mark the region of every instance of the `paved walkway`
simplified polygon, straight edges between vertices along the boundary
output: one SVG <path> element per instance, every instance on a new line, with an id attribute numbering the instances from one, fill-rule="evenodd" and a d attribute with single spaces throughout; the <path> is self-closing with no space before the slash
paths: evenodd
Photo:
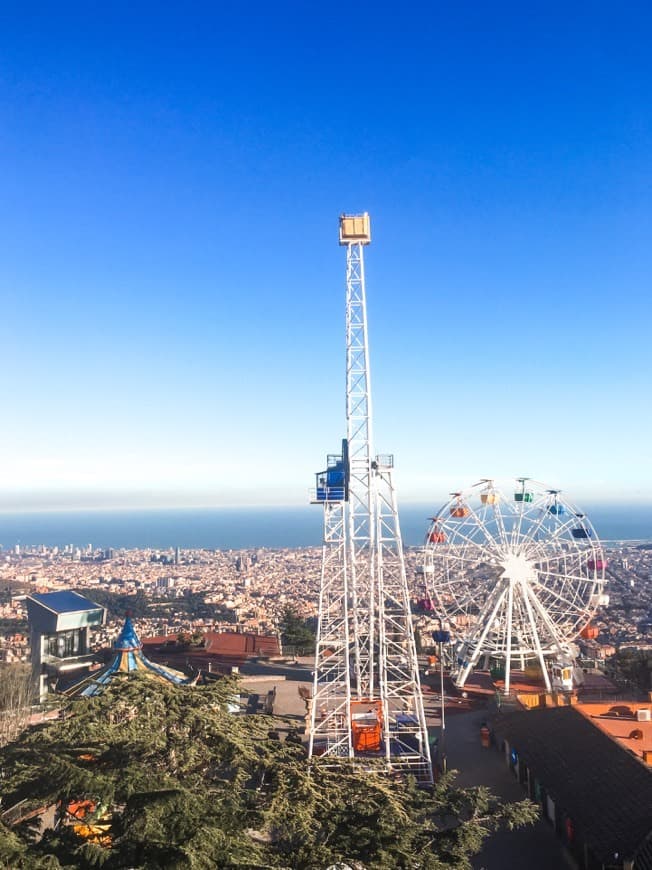
<path id="1" fill-rule="evenodd" d="M 457 784 L 463 787 L 482 785 L 489 787 L 496 796 L 509 801 L 515 801 L 525 798 L 524 791 L 509 770 L 500 752 L 494 748 L 482 748 L 480 740 L 480 726 L 487 716 L 483 710 L 449 716 L 446 722 L 446 745 L 449 770 L 458 770 Z M 488 839 L 480 854 L 473 859 L 473 867 L 479 870 L 567 870 L 576 866 L 557 838 L 553 829 L 547 821 L 541 818 L 533 825 L 513 831 L 501 830 Z"/>

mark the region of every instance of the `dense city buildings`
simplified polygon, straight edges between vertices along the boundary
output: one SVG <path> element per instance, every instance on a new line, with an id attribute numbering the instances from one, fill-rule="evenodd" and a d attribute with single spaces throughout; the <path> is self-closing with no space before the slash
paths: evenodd
<path id="1" fill-rule="evenodd" d="M 422 687 L 428 728 L 436 749 L 433 763 L 461 769 L 463 785 L 490 785 L 502 798 L 516 799 L 525 792 L 539 808 L 541 818 L 533 832 L 490 841 L 486 849 L 498 851 L 501 866 L 515 866 L 523 853 L 540 856 L 538 867 L 559 866 L 570 854 L 585 869 L 608 867 L 647 869 L 649 825 L 643 807 L 650 793 L 652 778 L 649 716 L 652 697 L 617 672 L 614 662 L 627 650 L 644 652 L 652 646 L 652 547 L 624 544 L 608 550 L 608 604 L 596 613 L 589 636 L 578 638 L 579 660 L 587 682 L 572 697 L 546 693 L 541 686 L 521 684 L 510 699 L 499 698 L 488 673 L 478 672 L 462 694 L 446 677 L 444 698 L 439 695 L 438 665 L 431 669 L 426 655 L 437 620 L 421 603 L 420 549 L 410 547 L 405 551 L 423 676 Z M 281 649 L 281 633 L 291 611 L 298 622 L 316 620 L 322 548 L 234 550 L 114 550 L 68 547 L 60 550 L 39 546 L 4 552 L 0 558 L 1 655 L 5 662 L 28 661 L 27 602 L 59 602 L 64 611 L 71 588 L 108 609 L 106 622 L 88 630 L 98 661 L 89 672 L 53 686 L 67 706 L 73 694 L 100 693 L 115 674 L 129 673 L 128 659 L 141 656 L 143 673 L 166 671 L 168 681 L 205 685 L 235 667 L 244 675 L 232 700 L 234 712 L 280 716 L 288 732 L 300 742 L 308 740 L 312 668 L 310 656 L 295 658 L 295 650 Z M 586 781 L 592 770 L 600 783 L 590 790 L 596 801 L 586 800 Z M 608 797 L 621 791 L 627 826 L 618 805 Z M 446 743 L 441 744 L 444 706 L 448 723 Z M 56 714 L 46 712 L 32 715 L 32 723 Z M 135 629 L 124 610 L 134 611 Z"/>
<path id="2" fill-rule="evenodd" d="M 114 550 L 70 545 L 62 549 L 40 546 L 15 548 L 0 555 L 0 656 L 5 662 L 27 660 L 28 648 L 25 595 L 76 588 L 101 605 L 112 601 L 106 624 L 94 631 L 93 645 L 109 647 L 120 629 L 128 608 L 136 615 L 141 638 L 175 636 L 185 632 L 241 632 L 277 636 L 281 617 L 289 609 L 302 619 L 317 618 L 321 548 L 235 550 Z M 646 649 L 652 647 L 652 547 L 624 544 L 608 550 L 607 585 L 609 604 L 599 610 L 593 621 L 597 636 L 579 641 L 583 657 L 601 665 L 619 649 Z M 408 578 L 414 578 L 420 553 L 416 547 L 405 550 Z M 417 617 L 417 627 L 425 637 L 433 621 L 428 613 Z M 420 594 L 416 580 L 413 585 L 415 604 Z"/>

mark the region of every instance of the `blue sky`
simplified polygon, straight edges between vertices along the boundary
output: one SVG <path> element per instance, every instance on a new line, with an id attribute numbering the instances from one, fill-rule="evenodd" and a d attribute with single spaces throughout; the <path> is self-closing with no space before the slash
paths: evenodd
<path id="1" fill-rule="evenodd" d="M 344 254 L 337 244 L 338 213 L 370 211 L 374 242 L 366 253 L 376 449 L 395 453 L 401 500 L 431 500 L 485 476 L 531 475 L 591 501 L 644 501 L 652 490 L 650 463 L 650 296 L 652 208 L 652 13 L 646 4 L 411 4 L 362 3 L 323 11 L 306 3 L 251 4 L 239 10 L 238 4 L 68 4 L 3 12 L 0 30 L 0 373 L 4 414 L 0 435 L 0 507 L 302 503 L 326 453 L 336 450 L 344 431 Z"/>

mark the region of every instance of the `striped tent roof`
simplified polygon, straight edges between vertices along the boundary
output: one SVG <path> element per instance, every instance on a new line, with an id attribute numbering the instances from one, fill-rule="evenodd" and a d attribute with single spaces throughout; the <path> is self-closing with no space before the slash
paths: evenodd
<path id="1" fill-rule="evenodd" d="M 133 625 L 131 618 L 127 616 L 122 629 L 113 645 L 115 655 L 111 663 L 98 674 L 93 675 L 84 681 L 83 688 L 74 693 L 84 697 L 90 697 L 101 693 L 108 684 L 117 676 L 121 674 L 129 674 L 138 671 L 154 679 L 179 685 L 186 685 L 193 684 L 195 680 L 178 671 L 153 663 L 142 653 L 142 644 Z"/>

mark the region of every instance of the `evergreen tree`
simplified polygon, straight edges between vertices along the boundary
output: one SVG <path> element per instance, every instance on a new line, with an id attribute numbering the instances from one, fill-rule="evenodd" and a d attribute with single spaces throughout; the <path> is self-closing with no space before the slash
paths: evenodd
<path id="1" fill-rule="evenodd" d="M 22 663 L 0 664 L 0 747 L 16 738 L 26 726 L 29 719 L 34 694 L 30 666 Z"/>
<path id="2" fill-rule="evenodd" d="M 307 654 L 314 651 L 315 643 L 315 632 L 308 620 L 305 620 L 298 616 L 292 608 L 286 608 L 279 624 L 279 628 L 281 633 L 282 642 L 285 647 L 291 647 L 295 650 Z"/>
<path id="3" fill-rule="evenodd" d="M 227 713 L 227 703 L 238 687 L 230 680 L 199 688 L 169 686 L 136 675 L 114 683 L 101 696 L 71 702 L 63 719 L 26 732 L 0 752 L 2 812 L 14 827 L 0 830 L 0 869 L 27 870 L 42 868 L 159 868 L 189 870 L 196 868 L 323 868 L 340 861 L 368 869 L 470 867 L 469 856 L 478 850 L 485 836 L 503 822 L 521 824 L 533 820 L 537 810 L 528 802 L 505 806 L 495 801 L 485 789 L 456 789 L 450 776 L 441 780 L 432 792 L 418 789 L 412 781 L 397 781 L 343 762 L 333 767 L 315 759 L 309 771 L 304 749 L 295 743 L 269 739 L 268 733 L 275 720 L 265 716 L 237 716 Z M 91 811 L 84 821 L 96 832 L 95 840 L 81 837 L 68 825 L 60 824 L 35 839 L 31 811 L 57 806 L 60 815 L 72 801 L 88 800 Z"/>

